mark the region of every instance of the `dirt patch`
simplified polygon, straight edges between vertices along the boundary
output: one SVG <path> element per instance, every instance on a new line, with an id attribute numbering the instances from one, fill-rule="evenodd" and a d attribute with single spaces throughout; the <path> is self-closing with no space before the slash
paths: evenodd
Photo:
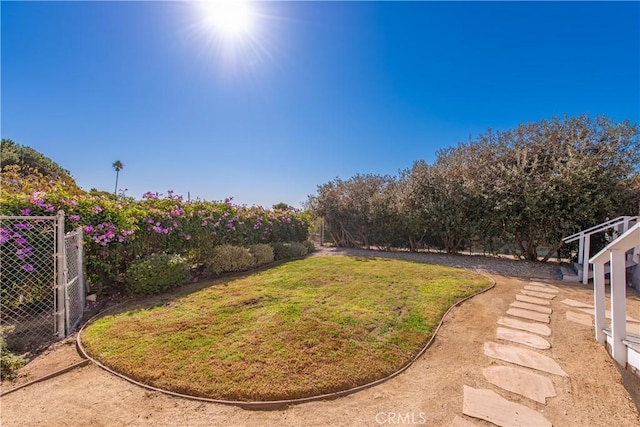
<path id="1" fill-rule="evenodd" d="M 93 365 L 77 369 L 56 378 L 32 385 L 3 397 L 1 417 L 3 426 L 89 425 L 98 426 L 141 425 L 234 426 L 361 426 L 394 425 L 389 421 L 392 414 L 400 414 L 415 425 L 448 426 L 456 415 L 462 415 L 463 386 L 489 389 L 512 401 L 521 403 L 540 412 L 557 426 L 640 426 L 640 416 L 623 385 L 620 373 L 603 347 L 594 340 L 593 329 L 567 320 L 565 314 L 568 308 L 559 301 L 567 298 L 590 302 L 592 296 L 591 290 L 554 281 L 561 291 L 552 303 L 550 350 L 544 350 L 569 374 L 568 378 L 552 376 L 558 397 L 549 398 L 546 405 L 507 392 L 489 383 L 483 376 L 483 368 L 504 364 L 486 357 L 482 351 L 484 341 L 496 341 L 497 321 L 506 311 L 518 292 L 529 280 L 494 275 L 497 283 L 495 288 L 468 301 L 451 311 L 431 348 L 406 372 L 378 386 L 335 400 L 303 404 L 276 411 L 254 411 L 172 397 L 143 389 L 111 375 Z M 640 310 L 640 300 L 629 298 L 630 310 Z M 476 419 L 476 425 L 490 425 Z"/>

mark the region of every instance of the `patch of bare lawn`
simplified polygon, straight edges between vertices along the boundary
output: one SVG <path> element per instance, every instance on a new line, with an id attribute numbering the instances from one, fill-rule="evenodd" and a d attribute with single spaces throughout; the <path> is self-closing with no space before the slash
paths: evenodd
<path id="1" fill-rule="evenodd" d="M 408 363 L 421 349 L 430 337 L 445 311 L 457 301 L 491 285 L 490 279 L 465 270 L 397 260 L 347 257 L 314 257 L 287 263 L 243 277 L 216 281 L 204 289 L 178 297 L 165 304 L 145 307 L 102 317 L 89 326 L 82 335 L 82 342 L 90 354 L 111 368 L 136 380 L 164 389 L 196 396 L 227 400 L 258 401 L 302 398 L 347 389 L 385 377 Z"/>

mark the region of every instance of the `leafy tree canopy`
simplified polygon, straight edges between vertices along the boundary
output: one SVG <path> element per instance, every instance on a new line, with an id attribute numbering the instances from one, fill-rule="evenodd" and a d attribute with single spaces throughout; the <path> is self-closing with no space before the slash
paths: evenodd
<path id="1" fill-rule="evenodd" d="M 70 190 L 75 192 L 81 191 L 69 171 L 63 168 L 50 158 L 30 147 L 17 144 L 12 140 L 2 138 L 0 146 L 0 168 L 3 172 L 3 180 L 6 185 L 11 188 L 15 187 L 16 191 L 20 187 L 19 183 L 13 181 L 17 178 L 31 181 L 38 180 L 42 180 L 46 182 L 52 181 L 63 184 Z"/>

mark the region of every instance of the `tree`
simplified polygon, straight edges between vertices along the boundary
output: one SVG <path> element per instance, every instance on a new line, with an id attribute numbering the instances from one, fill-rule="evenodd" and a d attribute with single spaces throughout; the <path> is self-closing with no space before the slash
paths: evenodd
<path id="1" fill-rule="evenodd" d="M 316 215 L 324 218 L 328 229 L 338 246 L 353 246 L 386 245 L 403 240 L 413 250 L 423 238 L 449 252 L 456 252 L 476 241 L 492 253 L 505 244 L 514 253 L 525 259 L 547 261 L 562 245 L 563 237 L 621 215 L 637 215 L 640 204 L 640 127 L 627 121 L 616 123 L 603 116 L 584 116 L 547 120 L 523 124 L 513 129 L 496 132 L 489 130 L 472 141 L 437 152 L 437 160 L 431 165 L 419 160 L 410 170 L 402 172 L 399 178 L 370 175 L 357 175 L 346 181 L 338 179 L 318 187 L 317 196 L 310 197 L 310 205 Z"/>
<path id="2" fill-rule="evenodd" d="M 273 205 L 272 208 L 273 210 L 288 211 L 295 211 L 295 208 L 283 202 L 279 202 L 279 203 Z"/>
<path id="3" fill-rule="evenodd" d="M 77 194 L 82 192 L 69 172 L 47 156 L 30 147 L 17 144 L 12 140 L 2 138 L 0 146 L 0 167 L 2 171 L 2 188 L 10 192 L 21 192 L 31 186 L 27 183 L 41 186 L 40 190 L 45 190 L 52 186 L 60 184 L 68 191 Z"/>
<path id="4" fill-rule="evenodd" d="M 123 169 L 124 166 L 120 160 L 116 160 L 112 165 L 116 173 L 116 180 L 114 192 L 114 197 L 117 197 L 117 193 L 118 183 L 119 172 Z"/>

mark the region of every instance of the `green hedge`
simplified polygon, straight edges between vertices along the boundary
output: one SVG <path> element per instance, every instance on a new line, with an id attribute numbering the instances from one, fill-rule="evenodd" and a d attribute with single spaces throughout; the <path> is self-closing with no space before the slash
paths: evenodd
<path id="1" fill-rule="evenodd" d="M 132 263 L 126 273 L 125 280 L 126 291 L 131 294 L 156 294 L 185 283 L 191 278 L 189 267 L 185 259 L 179 255 L 167 254 L 156 254 L 146 258 Z"/>

